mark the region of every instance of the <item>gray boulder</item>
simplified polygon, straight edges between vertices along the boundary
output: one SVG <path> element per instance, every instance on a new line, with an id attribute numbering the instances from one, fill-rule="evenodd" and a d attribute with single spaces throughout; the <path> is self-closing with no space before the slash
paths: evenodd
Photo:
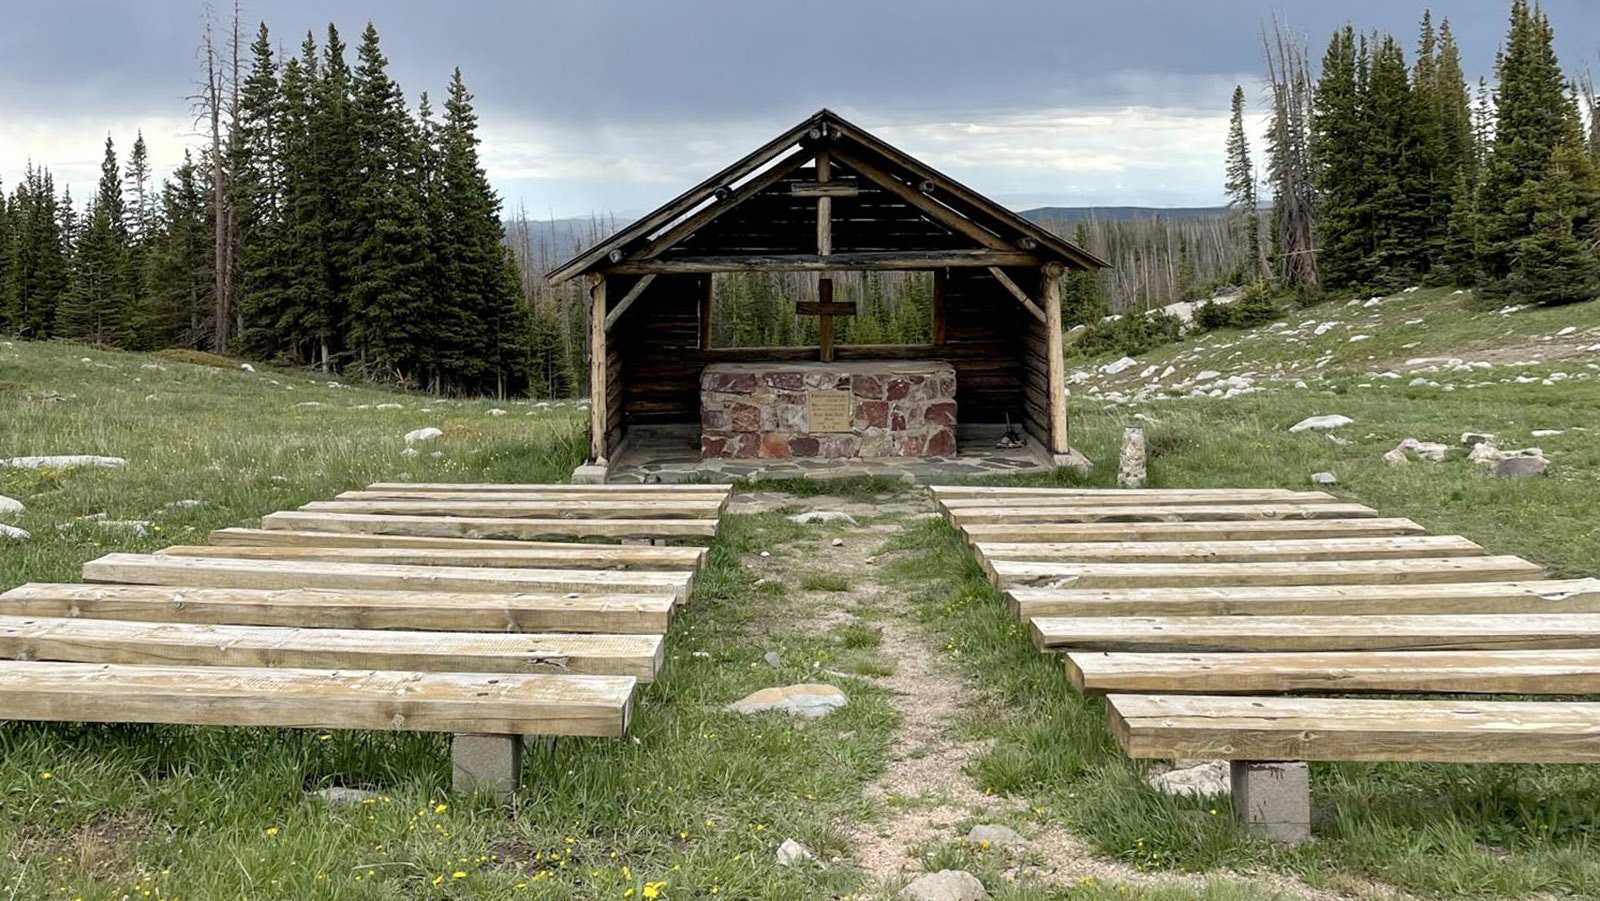
<path id="1" fill-rule="evenodd" d="M 909 901 L 987 901 L 989 895 L 977 878 L 966 871 L 952 870 L 942 870 L 938 872 L 920 876 L 902 889 L 900 897 Z"/>
<path id="2" fill-rule="evenodd" d="M 730 705 L 728 709 L 733 712 L 747 715 L 769 711 L 777 711 L 809 718 L 821 717 L 834 709 L 848 704 L 848 698 L 842 690 L 830 685 L 813 683 L 770 688 L 757 691 Z"/>
<path id="3" fill-rule="evenodd" d="M 966 837 L 967 844 L 983 849 L 996 848 L 1008 851 L 1020 850 L 1027 847 L 1028 841 L 1020 834 L 1006 826 L 994 824 L 982 824 L 973 827 Z"/>
<path id="4" fill-rule="evenodd" d="M 1547 461 L 1538 457 L 1524 456 L 1505 459 L 1496 464 L 1492 472 L 1495 477 L 1506 478 L 1511 478 L 1547 475 L 1548 465 Z"/>

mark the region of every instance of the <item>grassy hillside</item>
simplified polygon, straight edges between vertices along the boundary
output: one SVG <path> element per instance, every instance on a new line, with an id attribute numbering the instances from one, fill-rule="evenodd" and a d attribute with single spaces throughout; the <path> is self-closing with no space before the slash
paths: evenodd
<path id="1" fill-rule="evenodd" d="M 1474 311 L 1465 295 L 1440 289 L 1319 305 L 1257 330 L 1210 333 L 1153 351 L 1116 375 L 1103 374 L 1113 356 L 1068 361 L 1074 442 L 1103 465 L 1092 481 L 1112 485 L 1122 427 L 1143 424 L 1151 441 L 1151 484 L 1158 486 L 1256 485 L 1306 488 L 1312 473 L 1331 470 L 1340 480 L 1334 491 L 1393 515 L 1410 516 L 1438 533 L 1462 533 L 1497 551 L 1522 554 L 1566 574 L 1600 573 L 1600 446 L 1600 303 L 1506 311 Z M 1540 447 L 1551 462 L 1548 478 L 1508 480 L 1487 478 L 1459 442 L 1464 431 L 1494 433 L 1501 449 Z M 1444 462 L 1390 466 L 1381 457 L 1409 436 L 1454 447 Z M 1287 432 L 1299 420 L 1322 413 L 1350 416 L 1355 423 L 1329 432 Z"/>

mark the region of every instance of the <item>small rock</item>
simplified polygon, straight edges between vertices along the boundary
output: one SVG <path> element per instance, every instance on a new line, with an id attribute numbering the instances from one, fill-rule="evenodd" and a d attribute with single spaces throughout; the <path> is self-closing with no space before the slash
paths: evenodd
<path id="1" fill-rule="evenodd" d="M 788 518 L 793 522 L 804 525 L 823 523 L 842 523 L 852 526 L 858 526 L 857 521 L 850 514 L 838 511 L 809 511 L 793 515 Z"/>
<path id="2" fill-rule="evenodd" d="M 1194 381 L 1201 382 L 1217 379 L 1221 376 L 1220 372 L 1212 370 L 1204 370 L 1194 376 Z"/>
<path id="3" fill-rule="evenodd" d="M 814 860 L 814 854 L 802 844 L 792 839 L 785 839 L 776 852 L 776 861 L 779 866 L 790 867 L 803 862 Z"/>
<path id="4" fill-rule="evenodd" d="M 1486 433 L 1464 432 L 1461 437 L 1461 442 L 1464 447 L 1470 448 L 1482 444 L 1493 444 L 1497 438 L 1494 434 Z"/>
<path id="5" fill-rule="evenodd" d="M 0 523 L 0 539 L 22 542 L 30 541 L 32 537 L 30 533 L 23 529 Z"/>
<path id="6" fill-rule="evenodd" d="M 1409 459 L 1405 452 L 1399 448 L 1395 448 L 1382 455 L 1382 460 L 1386 463 L 1392 466 L 1402 466 L 1409 463 Z"/>
<path id="7" fill-rule="evenodd" d="M 116 529 L 128 531 L 141 538 L 149 537 L 152 533 L 151 523 L 147 521 L 125 520 L 111 520 L 107 519 L 98 521 L 98 525 L 103 528 Z"/>
<path id="8" fill-rule="evenodd" d="M 60 468 L 64 469 L 88 467 L 119 468 L 127 465 L 127 461 L 119 457 L 88 455 L 50 455 L 48 456 L 29 456 L 0 459 L 0 467 L 9 467 L 35 469 L 42 468 Z"/>
<path id="9" fill-rule="evenodd" d="M 378 793 L 359 789 L 335 786 L 322 789 L 314 794 L 329 805 L 358 805 L 370 800 L 375 801 L 380 797 Z"/>
<path id="10" fill-rule="evenodd" d="M 160 510 L 164 512 L 191 509 L 197 508 L 205 505 L 205 501 L 197 499 L 183 499 L 163 505 Z"/>
<path id="11" fill-rule="evenodd" d="M 445 454 L 441 451 L 434 451 L 430 453 L 430 457 L 436 459 L 442 458 Z"/>
<path id="12" fill-rule="evenodd" d="M 1547 461 L 1538 457 L 1523 456 L 1509 458 L 1499 462 L 1492 471 L 1493 476 L 1501 478 L 1511 478 L 1533 476 L 1542 476 L 1547 474 L 1548 466 Z"/>
<path id="13" fill-rule="evenodd" d="M 1449 449 L 1447 445 L 1430 442 L 1423 442 L 1413 438 L 1407 438 L 1396 448 L 1403 452 L 1414 453 L 1421 459 L 1431 462 L 1442 462 Z"/>
<path id="14" fill-rule="evenodd" d="M 1290 427 L 1289 432 L 1294 433 L 1310 430 L 1322 430 L 1336 428 L 1351 424 L 1354 420 L 1346 416 L 1338 414 L 1332 414 L 1309 417 Z"/>
<path id="15" fill-rule="evenodd" d="M 1143 427 L 1125 427 L 1119 461 L 1118 488 L 1137 489 L 1144 487 L 1147 476 L 1146 438 Z"/>
<path id="16" fill-rule="evenodd" d="M 420 451 L 413 447 L 407 447 L 402 450 L 401 455 L 407 457 L 416 457 L 420 455 Z"/>
<path id="17" fill-rule="evenodd" d="M 1573 334 L 1579 330 L 1574 326 L 1569 326 L 1561 329 L 1555 333 L 1555 337 L 1564 337 Z"/>
<path id="18" fill-rule="evenodd" d="M 768 651 L 763 656 L 764 662 L 774 669 L 782 669 L 783 663 L 781 655 L 774 651 Z"/>
<path id="19" fill-rule="evenodd" d="M 1116 375 L 1136 365 L 1137 361 L 1130 357 L 1125 357 L 1106 365 L 1101 368 L 1102 373 L 1109 375 Z"/>
<path id="20" fill-rule="evenodd" d="M 772 554 L 768 551 L 764 550 L 759 553 L 760 558 L 770 558 Z"/>
<path id="21" fill-rule="evenodd" d="M 1339 326 L 1340 323 L 1333 321 L 1328 321 L 1320 324 L 1315 328 L 1313 334 L 1319 337 Z"/>
<path id="22" fill-rule="evenodd" d="M 22 513 L 26 509 L 23 503 L 15 499 L 6 496 L 0 495 L 0 517 Z"/>
<path id="23" fill-rule="evenodd" d="M 966 871 L 952 870 L 943 870 L 918 877 L 901 890 L 900 897 L 909 901 L 987 901 L 989 895 L 977 878 Z"/>
<path id="24" fill-rule="evenodd" d="M 403 439 L 408 446 L 418 442 L 435 440 L 444 434 L 442 430 L 435 427 L 427 427 L 407 432 Z"/>
<path id="25" fill-rule="evenodd" d="M 981 849 L 998 848 L 1008 851 L 1014 851 L 1026 848 L 1029 842 L 1021 835 L 1012 829 L 1003 825 L 991 824 L 982 824 L 973 827 L 966 837 L 966 842 Z"/>
<path id="26" fill-rule="evenodd" d="M 1538 438 L 1552 437 L 1564 434 L 1564 430 L 1548 429 L 1541 429 L 1530 432 L 1532 436 Z M 3 510 L 3 503 L 0 503 L 0 510 Z"/>
<path id="27" fill-rule="evenodd" d="M 240 367 L 242 371 L 253 373 L 256 371 L 252 365 L 248 363 L 241 363 Z"/>
<path id="28" fill-rule="evenodd" d="M 1338 481 L 1336 475 L 1330 472 L 1323 471 L 1313 474 L 1310 478 L 1313 483 L 1321 485 L 1335 485 Z"/>
<path id="29" fill-rule="evenodd" d="M 507 415 L 507 411 L 499 408 L 492 408 L 486 412 L 491 416 L 503 416 Z"/>
<path id="30" fill-rule="evenodd" d="M 396 403 L 383 403 L 375 406 L 374 409 L 379 410 L 402 410 L 404 405 Z"/>
<path id="31" fill-rule="evenodd" d="M 751 714 L 769 711 L 777 711 L 811 718 L 822 717 L 831 710 L 848 704 L 848 698 L 838 687 L 822 684 L 799 684 L 759 690 L 730 705 L 728 709 L 734 713 Z"/>
<path id="32" fill-rule="evenodd" d="M 1355 343 L 1370 340 L 1373 336 L 1365 334 L 1359 334 L 1349 338 L 1347 343 Z"/>
<path id="33" fill-rule="evenodd" d="M 1230 764 L 1224 760 L 1205 760 L 1185 766 L 1177 766 L 1167 771 L 1146 776 L 1145 781 L 1151 788 L 1170 796 L 1194 798 L 1223 797 L 1231 794 Z"/>

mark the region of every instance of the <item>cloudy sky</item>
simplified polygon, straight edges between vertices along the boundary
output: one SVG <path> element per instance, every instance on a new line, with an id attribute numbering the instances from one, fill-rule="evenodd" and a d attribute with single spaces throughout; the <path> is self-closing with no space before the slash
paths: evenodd
<path id="1" fill-rule="evenodd" d="M 1317 57 L 1330 30 L 1347 21 L 1414 39 L 1422 0 L 965 0 L 814 0 L 807 4 L 756 0 L 422 0 L 242 0 L 247 21 L 267 20 L 276 38 L 291 47 L 332 19 L 352 44 L 369 17 L 378 27 L 394 75 L 413 98 L 424 89 L 439 95 L 452 67 L 462 67 L 482 117 L 486 167 L 513 212 L 524 203 L 532 216 L 638 215 L 825 105 L 969 184 L 1019 208 L 1040 205 L 1209 205 L 1221 202 L 1221 152 L 1231 87 L 1243 81 L 1259 103 L 1260 26 L 1275 13 L 1309 36 Z M 8 6 L 0 36 L 0 178 L 10 187 L 28 160 L 46 164 L 82 198 L 91 192 L 107 131 L 124 151 L 142 127 L 158 168 L 169 168 L 197 138 L 187 99 L 194 91 L 203 14 L 200 0 L 56 0 Z M 1463 46 L 1470 78 L 1490 70 L 1510 0 L 1439 0 L 1433 13 L 1449 17 Z M 1600 67 L 1600 4 L 1592 0 L 1545 0 L 1567 68 Z"/>

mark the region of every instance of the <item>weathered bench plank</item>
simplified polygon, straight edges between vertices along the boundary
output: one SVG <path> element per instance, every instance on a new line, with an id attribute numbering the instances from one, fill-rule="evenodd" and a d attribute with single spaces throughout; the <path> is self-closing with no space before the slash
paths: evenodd
<path id="1" fill-rule="evenodd" d="M 29 583 L 0 595 L 0 614 L 264 626 L 301 626 L 311 628 L 406 629 L 425 631 L 538 632 L 661 634 L 667 632 L 675 604 L 675 590 L 661 590 L 654 593 L 570 596 L 553 592 L 459 593 L 383 590 L 220 588 Z"/>
<path id="2" fill-rule="evenodd" d="M 569 569 L 584 568 L 624 571 L 696 571 L 707 552 L 704 548 L 567 544 L 527 545 L 511 548 L 482 548 L 324 547 L 294 545 L 173 546 L 157 552 L 158 556 L 191 557 L 223 557 L 239 559 L 379 563 L 407 565 Z M 261 530 L 265 535 L 306 533 L 283 533 Z"/>
<path id="3" fill-rule="evenodd" d="M 1064 661 L 1070 681 L 1080 693 L 1135 693 L 1264 694 L 1302 692 L 1378 692 L 1557 695 L 1600 694 L 1600 649 L 1571 650 L 1380 651 L 1223 653 L 1069 653 Z"/>
<path id="4" fill-rule="evenodd" d="M 368 486 L 366 490 L 396 492 L 518 493 L 551 492 L 555 493 L 576 492 L 588 495 L 623 495 L 643 492 L 651 495 L 670 496 L 681 494 L 729 494 L 733 486 L 725 483 L 684 484 L 662 483 L 647 486 L 627 484 L 512 483 L 435 483 L 377 482 Z"/>
<path id="5" fill-rule="evenodd" d="M 1164 650 L 1215 651 L 1282 651 L 1600 648 L 1600 614 L 1413 615 L 1329 616 L 1034 618 L 1030 627 L 1036 645 L 1042 649 L 1067 648 L 1114 651 Z"/>
<path id="6" fill-rule="evenodd" d="M 1266 488 L 1178 488 L 1166 489 L 1152 488 L 1130 489 L 1061 488 L 1014 486 L 951 485 L 933 485 L 929 490 L 935 497 L 943 499 L 1026 497 L 1057 497 L 1065 499 L 1138 498 L 1145 502 L 1180 502 L 1198 499 L 1202 502 L 1227 501 L 1272 501 L 1308 498 L 1312 500 L 1332 500 L 1332 496 L 1324 492 Z"/>
<path id="7" fill-rule="evenodd" d="M 693 519 L 510 519 L 487 517 L 384 515 L 301 511 L 276 512 L 262 517 L 262 529 L 452 538 L 532 540 L 546 538 L 710 538 L 716 535 L 719 521 L 715 518 Z"/>
<path id="8" fill-rule="evenodd" d="M 583 635 L 394 631 L 185 624 L 67 618 L 0 616 L 0 659 L 151 665 L 360 669 L 427 672 L 520 673 L 542 672 L 630 676 L 645 682 L 652 680 L 661 666 L 663 641 L 660 635 Z"/>
<path id="9" fill-rule="evenodd" d="M 970 542 L 1112 542 L 1223 541 L 1277 539 L 1324 539 L 1421 535 L 1427 531 L 1424 527 L 1408 519 L 1370 517 L 1357 519 L 1126 523 L 963 523 L 960 530 Z"/>
<path id="10" fill-rule="evenodd" d="M 1151 563 L 1185 563 L 1385 559 L 1484 555 L 1482 546 L 1459 536 L 1423 536 L 1298 540 L 1170 542 L 979 542 L 973 548 L 981 561 L 1091 561 Z"/>
<path id="11" fill-rule="evenodd" d="M 1026 508 L 1040 507 L 1127 506 L 1157 508 L 1177 506 L 1207 506 L 1237 504 L 1254 505 L 1288 504 L 1293 505 L 1310 505 L 1341 502 L 1337 497 L 1318 491 L 1206 492 L 1181 491 L 1137 493 L 1129 491 L 1110 491 L 1096 494 L 1062 495 L 1052 490 L 1038 493 L 1024 493 L 957 496 L 939 492 L 933 495 L 946 510 L 953 512 L 1001 507 Z"/>
<path id="12" fill-rule="evenodd" d="M 675 572 L 608 572 L 589 570 L 515 569 L 441 566 L 417 566 L 285 560 L 281 561 L 111 554 L 83 564 L 84 581 L 95 582 L 235 588 L 329 588 L 507 592 L 529 590 L 603 594 L 671 590 L 679 601 L 687 597 L 691 574 Z"/>
<path id="13" fill-rule="evenodd" d="M 627 734 L 637 682 L 630 677 L 530 674 L 465 674 L 148 666 L 71 663 L 0 661 L 0 709 L 7 720 L 205 725 L 618 737 Z"/>
<path id="14" fill-rule="evenodd" d="M 1263 504 L 1197 504 L 1192 506 L 1126 505 L 1102 505 L 1004 506 L 952 509 L 949 516 L 957 526 L 984 523 L 1121 522 L 1239 521 L 1260 520 L 1346 519 L 1377 516 L 1376 511 L 1362 505 L 1345 503 L 1296 504 L 1291 503 Z"/>
<path id="15" fill-rule="evenodd" d="M 1177 696 L 1109 694 L 1108 712 L 1113 733 L 1129 757 L 1288 761 L 1405 761 L 1475 763 L 1600 763 L 1600 703 Z"/>
<path id="16" fill-rule="evenodd" d="M 1543 578 L 1544 568 L 1512 555 L 1388 560 L 1173 564 L 1159 563 L 1055 563 L 1016 561 L 986 561 L 985 568 L 998 587 L 1025 586 L 1082 589 L 1128 587 L 1252 585 L 1284 585 L 1381 584 L 1524 580 Z"/>
<path id="17" fill-rule="evenodd" d="M 492 492 L 462 491 L 452 489 L 418 490 L 367 489 L 346 491 L 336 495 L 335 500 L 356 502 L 400 500 L 444 502 L 536 502 L 595 503 L 608 505 L 647 502 L 690 502 L 719 504 L 728 496 L 728 492 L 716 490 L 689 492 L 678 492 L 664 496 L 647 486 L 636 486 L 632 491 L 598 493 L 574 489 L 568 485 L 569 490 L 527 490 Z"/>
<path id="18" fill-rule="evenodd" d="M 1022 621 L 1043 616 L 1220 616 L 1370 614 L 1600 613 L 1600 579 L 1570 580 L 1456 583 L 1403 585 L 1262 586 L 1082 590 L 1014 587 L 1008 591 L 1012 613 Z"/>
<path id="19" fill-rule="evenodd" d="M 502 500 L 498 499 L 428 500 L 313 501 L 299 508 L 305 511 L 370 514 L 419 515 L 502 518 L 596 519 L 693 519 L 716 518 L 721 512 L 722 498 L 703 499 L 692 498 L 636 501 L 584 500 Z"/>

